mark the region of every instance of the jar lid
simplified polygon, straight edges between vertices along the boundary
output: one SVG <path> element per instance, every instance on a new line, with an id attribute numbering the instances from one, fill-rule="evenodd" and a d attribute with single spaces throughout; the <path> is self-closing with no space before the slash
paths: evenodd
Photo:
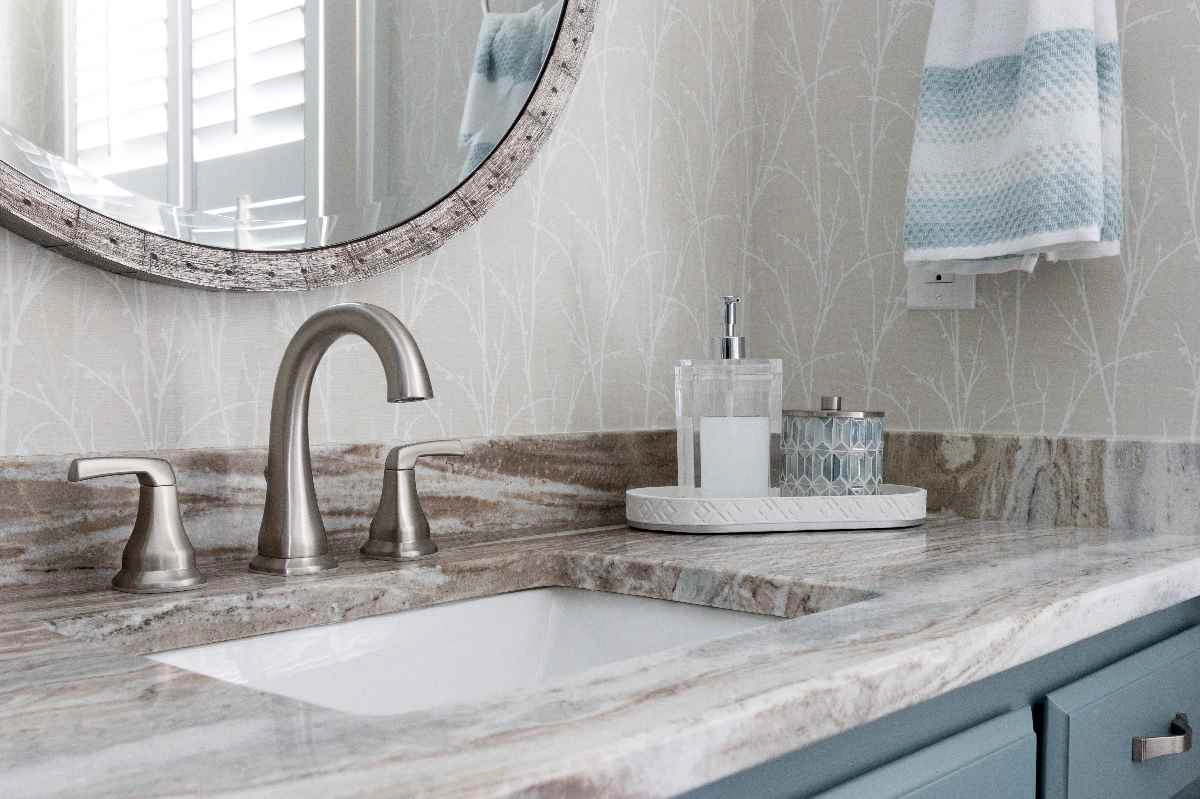
<path id="1" fill-rule="evenodd" d="M 837 395 L 827 395 L 820 398 L 820 409 L 815 410 L 797 409 L 791 410 L 785 409 L 783 412 L 785 416 L 814 417 L 863 418 L 883 418 L 885 414 L 879 411 L 851 411 L 842 409 L 842 398 Z"/>

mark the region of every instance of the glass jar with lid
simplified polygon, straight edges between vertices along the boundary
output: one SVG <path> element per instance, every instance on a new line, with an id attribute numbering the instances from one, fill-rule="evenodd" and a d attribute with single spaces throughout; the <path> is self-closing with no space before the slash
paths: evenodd
<path id="1" fill-rule="evenodd" d="M 836 496 L 877 494 L 883 482 L 884 412 L 843 410 L 840 396 L 823 396 L 818 410 L 784 410 L 782 436 L 783 468 L 780 480 L 780 493 L 785 496 Z"/>

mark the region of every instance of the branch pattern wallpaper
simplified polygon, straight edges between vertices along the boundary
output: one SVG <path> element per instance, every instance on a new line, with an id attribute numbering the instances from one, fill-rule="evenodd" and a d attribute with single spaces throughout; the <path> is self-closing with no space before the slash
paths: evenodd
<path id="1" fill-rule="evenodd" d="M 308 314 L 337 301 L 365 300 L 389 307 L 410 325 L 429 362 L 437 398 L 413 405 L 387 406 L 381 370 L 366 346 L 345 339 L 326 357 L 313 391 L 312 440 L 329 442 L 670 427 L 674 359 L 702 356 L 716 323 L 716 296 L 733 291 L 747 294 L 752 354 L 785 358 L 788 406 L 808 405 L 820 393 L 841 392 L 849 403 L 885 410 L 892 428 L 1196 439 L 1200 430 L 1200 278 L 1193 267 L 1200 253 L 1200 34 L 1198 7 L 1161 0 L 1120 0 L 1126 87 L 1127 238 L 1124 257 L 980 279 L 979 308 L 972 312 L 907 312 L 899 244 L 905 176 L 930 0 L 603 0 L 583 80 L 562 123 L 525 178 L 484 221 L 429 258 L 366 283 L 304 294 L 236 295 L 165 287 L 117 277 L 58 256 L 0 230 L 0 452 L 11 454 L 264 444 L 275 368 L 289 337 Z M 0 113 L 22 101 L 0 89 Z"/>
<path id="2" fill-rule="evenodd" d="M 755 21 L 755 97 L 762 114 L 748 124 L 777 137 L 752 154 L 765 188 L 753 219 L 752 294 L 767 309 L 757 336 L 769 339 L 790 364 L 789 404 L 804 404 L 818 394 L 839 390 L 857 403 L 888 411 L 891 427 L 941 431 L 1195 439 L 1200 416 L 1200 324 L 1194 311 L 1200 292 L 1195 266 L 1200 249 L 1200 85 L 1195 78 L 1200 38 L 1200 5 L 1166 0 L 1117 0 L 1125 78 L 1125 239 L 1122 257 L 1062 265 L 1042 263 L 1031 277 L 1014 274 L 978 278 L 978 308 L 971 312 L 907 312 L 903 301 L 905 277 L 900 258 L 903 197 L 915 103 L 932 0 L 785 0 L 761 5 Z"/>

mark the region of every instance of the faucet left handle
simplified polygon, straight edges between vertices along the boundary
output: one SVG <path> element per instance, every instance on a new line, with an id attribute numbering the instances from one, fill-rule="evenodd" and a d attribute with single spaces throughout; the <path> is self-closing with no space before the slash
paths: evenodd
<path id="1" fill-rule="evenodd" d="M 194 549 L 186 533 L 179 507 L 175 473 L 168 461 L 155 458 L 115 457 L 76 458 L 70 465 L 66 479 L 71 482 L 128 474 L 136 475 L 140 484 L 139 505 L 135 522 L 122 556 L 122 567 L 113 579 L 112 588 L 131 593 L 161 593 L 195 589 L 207 582 L 196 566 Z"/>
<path id="2" fill-rule="evenodd" d="M 95 478 L 131 474 L 137 475 L 142 486 L 176 486 L 176 477 L 170 463 L 163 459 L 136 457 L 92 457 L 75 459 L 70 464 L 67 478 L 71 483 Z"/>

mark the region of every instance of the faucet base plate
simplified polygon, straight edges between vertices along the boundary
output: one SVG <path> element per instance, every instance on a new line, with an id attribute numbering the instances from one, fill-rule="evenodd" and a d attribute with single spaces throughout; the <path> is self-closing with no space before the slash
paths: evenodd
<path id="1" fill-rule="evenodd" d="M 413 541 L 399 541 L 381 540 L 371 538 L 361 547 L 360 552 L 363 556 L 373 559 L 400 560 L 416 559 L 430 555 L 438 551 L 437 545 L 428 539 Z"/>
<path id="2" fill-rule="evenodd" d="M 293 576 L 313 574 L 337 568 L 337 562 L 332 554 L 327 553 L 319 556 L 280 558 L 258 554 L 250 561 L 250 571 L 276 575 Z"/>
<path id="3" fill-rule="evenodd" d="M 113 589 L 127 593 L 164 593 L 197 589 L 206 584 L 206 578 L 199 573 L 195 566 L 180 569 L 143 571 L 122 569 L 116 574 L 111 583 Z"/>

